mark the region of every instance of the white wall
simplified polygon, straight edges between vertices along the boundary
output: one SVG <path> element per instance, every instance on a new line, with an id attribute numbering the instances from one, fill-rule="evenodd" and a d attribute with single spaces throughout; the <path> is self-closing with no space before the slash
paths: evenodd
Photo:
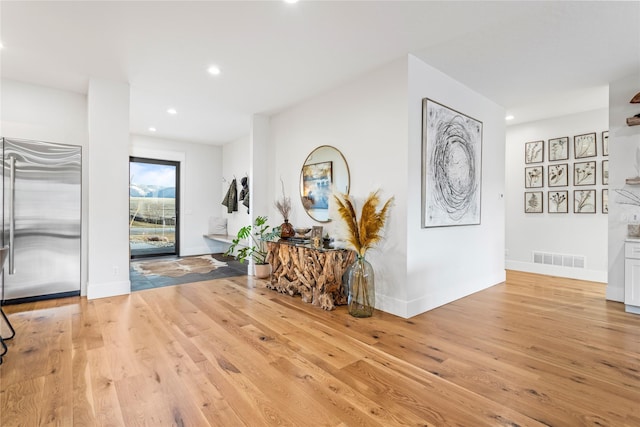
<path id="1" fill-rule="evenodd" d="M 506 257 L 508 269 L 602 282 L 607 282 L 607 215 L 602 213 L 601 205 L 602 189 L 609 186 L 602 186 L 602 160 L 609 158 L 602 155 L 602 132 L 608 129 L 608 109 L 601 109 L 507 127 L 506 149 Z M 525 165 L 524 160 L 525 142 L 544 140 L 544 189 L 524 189 L 524 171 Z M 585 269 L 571 267 L 557 266 L 533 263 L 533 251 L 565 255 L 577 255 L 585 257 Z M 585 187 L 573 187 L 573 162 L 596 160 L 596 185 Z M 598 157 L 574 160 L 573 136 L 596 132 Z M 596 214 L 573 214 L 573 191 L 577 189 L 596 189 Z M 569 159 L 550 163 L 548 159 L 548 139 L 569 136 Z M 569 190 L 569 214 L 548 213 L 548 194 L 549 190 Z M 570 185 L 566 187 L 548 187 L 548 164 L 568 164 Z M 543 190 L 544 198 L 543 204 L 544 213 L 524 213 L 524 192 Z"/>
<path id="2" fill-rule="evenodd" d="M 386 237 L 382 244 L 366 256 L 374 267 L 376 278 L 376 308 L 405 317 L 412 316 L 498 283 L 504 280 L 504 127 L 504 109 L 413 57 L 395 61 L 344 85 L 271 118 L 271 145 L 275 152 L 270 194 L 273 200 L 280 196 L 280 176 L 284 180 L 287 193 L 294 201 L 291 222 L 296 226 L 317 225 L 303 210 L 299 198 L 299 174 L 304 160 L 313 149 L 321 145 L 333 145 L 343 153 L 351 173 L 351 193 L 359 205 L 370 192 L 380 188 L 383 201 L 394 195 L 395 201 L 386 229 Z M 421 229 L 421 107 L 423 97 L 429 97 L 484 122 L 482 197 L 482 224 L 477 226 L 451 227 Z M 338 231 L 336 221 L 322 224 L 333 235 Z"/>
<path id="3" fill-rule="evenodd" d="M 0 136 L 35 140 L 39 140 L 82 146 L 83 167 L 82 172 L 82 233 L 81 244 L 82 250 L 81 271 L 81 294 L 86 295 L 87 272 L 88 218 L 88 199 L 89 191 L 87 100 L 85 95 L 2 79 L 1 83 Z"/>
<path id="4" fill-rule="evenodd" d="M 217 146 L 149 137 L 140 135 L 131 135 L 130 155 L 142 157 L 180 162 L 180 237 L 179 248 L 181 256 L 220 252 L 215 243 L 202 237 L 207 234 L 209 217 L 218 215 L 220 204 L 223 196 L 220 184 L 222 175 L 222 148 Z"/>
<path id="5" fill-rule="evenodd" d="M 640 113 L 640 104 L 629 104 L 630 99 L 640 90 L 640 72 L 610 83 L 609 100 L 610 105 L 609 109 L 610 175 L 610 191 L 608 225 L 608 276 L 607 299 L 624 302 L 624 243 L 627 232 L 627 224 L 632 221 L 635 214 L 640 223 L 640 206 L 622 203 L 627 200 L 616 194 L 615 189 L 620 189 L 629 191 L 640 197 L 640 185 L 625 185 L 625 179 L 637 176 L 640 172 L 640 126 L 630 127 L 626 125 L 626 119 Z"/>
<path id="6" fill-rule="evenodd" d="M 376 277 L 376 307 L 392 313 L 405 315 L 406 242 L 407 124 L 407 60 L 402 59 L 362 76 L 351 82 L 272 117 L 270 122 L 273 169 L 269 174 L 270 217 L 275 225 L 281 224 L 282 219 L 273 206 L 273 202 L 281 196 L 281 177 L 285 185 L 285 193 L 292 199 L 292 212 L 290 220 L 294 227 L 320 225 L 334 237 L 338 228 L 335 221 L 327 223 L 317 223 L 306 214 L 300 201 L 299 182 L 301 168 L 309 153 L 319 145 L 332 145 L 342 152 L 349 166 L 351 179 L 350 193 L 359 205 L 370 192 L 380 188 L 383 201 L 394 195 L 395 201 L 386 229 L 386 238 L 379 247 L 367 253 L 367 258 L 373 265 Z"/>
<path id="7" fill-rule="evenodd" d="M 411 316 L 423 312 L 499 283 L 505 279 L 504 260 L 505 230 L 504 195 L 504 144 L 505 138 L 504 109 L 498 105 L 416 58 L 409 55 L 409 93 L 408 97 L 409 125 L 409 150 L 405 155 L 408 160 L 408 195 L 406 203 L 407 239 L 406 316 Z M 449 227 L 421 228 L 421 174 L 422 100 L 426 97 L 483 122 L 481 221 L 480 225 Z"/>

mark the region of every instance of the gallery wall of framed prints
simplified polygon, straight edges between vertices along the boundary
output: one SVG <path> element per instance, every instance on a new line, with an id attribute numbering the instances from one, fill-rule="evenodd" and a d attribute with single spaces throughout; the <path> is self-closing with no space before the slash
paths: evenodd
<path id="1" fill-rule="evenodd" d="M 585 214 L 608 213 L 608 131 L 600 131 L 568 136 L 560 136 L 546 140 L 533 140 L 524 143 L 524 212 L 534 214 L 546 213 L 553 214 Z"/>

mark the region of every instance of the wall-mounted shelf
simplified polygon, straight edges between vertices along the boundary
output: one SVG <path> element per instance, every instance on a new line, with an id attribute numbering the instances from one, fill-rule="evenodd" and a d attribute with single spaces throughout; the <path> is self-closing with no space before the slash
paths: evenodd
<path id="1" fill-rule="evenodd" d="M 635 126 L 640 125 L 640 117 L 636 116 L 632 117 L 630 117 L 626 119 L 627 125 L 630 126 Z"/>

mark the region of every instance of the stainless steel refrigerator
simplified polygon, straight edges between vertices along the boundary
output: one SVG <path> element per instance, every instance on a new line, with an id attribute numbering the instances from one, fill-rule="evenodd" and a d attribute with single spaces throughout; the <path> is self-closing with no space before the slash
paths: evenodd
<path id="1" fill-rule="evenodd" d="M 1 138 L 3 158 L 3 245 L 9 247 L 9 253 L 2 277 L 2 303 L 14 303 L 32 300 L 76 295 L 80 294 L 81 269 L 81 147 L 46 142 Z"/>

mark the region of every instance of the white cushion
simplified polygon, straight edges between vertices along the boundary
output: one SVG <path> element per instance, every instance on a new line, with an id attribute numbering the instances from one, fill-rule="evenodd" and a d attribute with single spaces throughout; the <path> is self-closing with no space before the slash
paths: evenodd
<path id="1" fill-rule="evenodd" d="M 227 235 L 227 219 L 220 217 L 209 217 L 209 225 L 208 234 Z"/>

